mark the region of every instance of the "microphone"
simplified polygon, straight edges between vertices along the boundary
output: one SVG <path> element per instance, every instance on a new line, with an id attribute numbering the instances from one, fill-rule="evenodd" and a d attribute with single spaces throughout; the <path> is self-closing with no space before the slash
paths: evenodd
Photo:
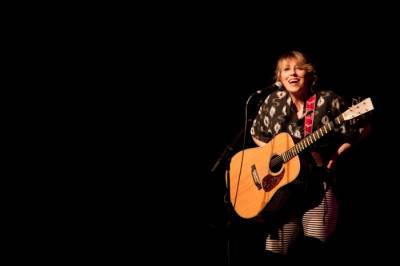
<path id="1" fill-rule="evenodd" d="M 278 81 L 276 82 L 275 83 L 271 85 L 256 91 L 257 94 L 260 94 L 264 92 L 268 92 L 276 89 L 281 89 L 282 87 L 282 83 Z"/>
<path id="2" fill-rule="evenodd" d="M 256 91 L 257 92 L 253 92 L 248 98 L 246 102 L 246 106 L 247 106 L 251 98 L 258 94 L 258 95 L 262 93 L 268 92 L 268 93 L 276 89 L 280 89 L 283 86 L 281 82 L 278 81 L 271 85 Z"/>

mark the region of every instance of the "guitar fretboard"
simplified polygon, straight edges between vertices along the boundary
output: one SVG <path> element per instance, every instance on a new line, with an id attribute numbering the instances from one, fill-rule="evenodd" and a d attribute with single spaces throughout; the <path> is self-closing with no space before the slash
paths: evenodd
<path id="1" fill-rule="evenodd" d="M 331 121 L 315 131 L 304 138 L 291 148 L 280 156 L 282 158 L 283 162 L 287 162 L 288 161 L 299 154 L 303 151 L 307 149 L 310 145 L 316 142 L 324 136 L 333 130 L 336 126 L 340 125 L 343 121 L 344 120 L 342 115 L 340 115 L 333 120 L 335 121 Z"/>

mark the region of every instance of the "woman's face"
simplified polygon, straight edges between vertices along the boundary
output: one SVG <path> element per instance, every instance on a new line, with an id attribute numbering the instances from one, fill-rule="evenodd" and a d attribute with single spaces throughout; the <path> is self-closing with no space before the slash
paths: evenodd
<path id="1" fill-rule="evenodd" d="M 303 93 L 306 89 L 306 71 L 303 65 L 297 61 L 299 60 L 292 58 L 294 59 L 288 59 L 283 62 L 282 67 L 280 73 L 280 80 L 288 92 L 295 95 L 299 95 Z"/>

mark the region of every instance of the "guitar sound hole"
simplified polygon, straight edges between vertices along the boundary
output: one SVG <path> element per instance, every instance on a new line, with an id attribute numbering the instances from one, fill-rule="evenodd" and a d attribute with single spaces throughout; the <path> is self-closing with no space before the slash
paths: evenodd
<path id="1" fill-rule="evenodd" d="M 270 161 L 270 163 L 269 167 L 272 173 L 278 173 L 281 169 L 283 165 L 283 163 L 281 157 L 277 155 L 273 155 Z"/>

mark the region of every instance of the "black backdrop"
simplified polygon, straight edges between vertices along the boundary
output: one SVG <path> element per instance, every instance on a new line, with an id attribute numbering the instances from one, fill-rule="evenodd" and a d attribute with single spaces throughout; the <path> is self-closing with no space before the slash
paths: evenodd
<path id="1" fill-rule="evenodd" d="M 110 177 L 118 177 L 113 191 L 106 195 L 106 202 L 111 199 L 109 219 L 118 224 L 122 218 L 125 227 L 114 226 L 117 237 L 116 241 L 123 251 L 135 250 L 132 243 L 125 245 L 124 241 L 135 241 L 154 252 L 148 259 L 161 259 L 182 260 L 191 264 L 198 260 L 205 263 L 225 265 L 227 257 L 227 240 L 232 237 L 231 248 L 233 259 L 237 262 L 259 254 L 258 235 L 250 228 L 236 227 L 234 231 L 226 228 L 229 210 L 225 202 L 224 168 L 226 161 L 222 161 L 214 173 L 210 171 L 221 154 L 243 128 L 245 102 L 250 94 L 273 83 L 272 78 L 277 56 L 286 51 L 296 49 L 304 51 L 315 64 L 321 87 L 331 89 L 346 97 L 371 97 L 376 108 L 370 118 L 373 126 L 372 136 L 343 159 L 344 171 L 340 184 L 343 203 L 340 230 L 332 248 L 337 258 L 368 256 L 387 256 L 394 253 L 388 241 L 396 241 L 396 174 L 392 152 L 396 154 L 395 99 L 392 95 L 397 88 L 398 43 L 394 36 L 386 33 L 387 25 L 396 25 L 390 20 L 381 27 L 368 17 L 354 19 L 354 13 L 348 11 L 346 20 L 355 22 L 338 25 L 339 15 L 324 17 L 325 13 L 311 21 L 275 19 L 263 20 L 272 10 L 250 20 L 223 11 L 201 16 L 186 13 L 157 22 L 149 28 L 125 26 L 113 29 L 113 42 L 107 66 L 108 88 L 105 93 L 106 101 L 100 103 L 110 124 L 103 131 L 112 151 L 107 153 L 117 163 L 110 171 Z M 254 101 L 250 106 L 250 117 L 254 111 Z M 134 40 L 128 38 L 127 32 L 131 32 Z M 238 151 L 239 145 L 232 148 Z"/>
<path id="2" fill-rule="evenodd" d="M 168 2 L 165 7 L 154 5 L 140 9 L 94 6 L 83 9 L 79 17 L 61 17 L 61 25 L 43 19 L 43 27 L 33 24 L 33 38 L 27 42 L 33 49 L 18 48 L 35 56 L 31 63 L 43 63 L 50 68 L 48 73 L 40 70 L 35 77 L 45 77 L 36 89 L 32 89 L 31 79 L 21 75 L 33 95 L 45 85 L 49 85 L 49 92 L 37 95 L 44 103 L 32 101 L 34 107 L 51 116 L 41 125 L 34 116 L 33 122 L 41 128 L 37 132 L 51 147 L 46 154 L 49 158 L 39 164 L 48 168 L 51 182 L 39 183 L 31 174 L 25 175 L 41 189 L 29 189 L 35 197 L 39 194 L 43 200 L 38 206 L 51 206 L 43 209 L 44 216 L 33 207 L 39 225 L 28 229 L 42 239 L 42 228 L 50 237 L 42 254 L 62 254 L 56 258 L 74 258 L 75 254 L 84 254 L 88 260 L 99 259 L 143 261 L 137 255 L 146 260 L 182 262 L 186 265 L 201 264 L 226 264 L 227 240 L 232 237 L 232 255 L 237 263 L 260 253 L 257 234 L 240 226 L 231 231 L 226 228 L 228 206 L 224 203 L 224 162 L 211 174 L 211 167 L 244 126 L 244 104 L 251 93 L 271 84 L 276 57 L 283 52 L 297 48 L 309 55 L 316 66 L 322 87 L 329 88 L 349 98 L 356 96 L 371 97 L 376 108 L 371 119 L 373 126 L 372 137 L 344 158 L 345 171 L 340 182 L 343 213 L 339 234 L 333 249 L 337 256 L 389 258 L 397 252 L 394 245 L 398 238 L 397 219 L 397 115 L 398 65 L 399 60 L 397 32 L 398 9 L 373 5 L 367 13 L 368 4 L 353 8 L 325 3 L 322 9 L 299 10 L 301 3 L 294 5 L 285 2 L 283 7 L 261 7 L 257 13 L 232 4 L 221 7 L 211 6 L 175 6 Z M 31 152 L 42 151 L 42 142 L 34 139 L 37 148 Z M 51 60 L 43 61 L 41 55 L 46 53 Z M 37 238 L 31 238 L 32 246 L 37 246 Z M 60 216 L 55 216 L 53 210 L 59 211 Z M 23 221 L 34 221 L 33 216 Z M 22 132 L 32 133 L 31 128 Z"/>
<path id="3" fill-rule="evenodd" d="M 393 100 L 386 96 L 395 87 L 392 78 L 396 76 L 396 71 L 388 66 L 398 56 L 392 52 L 395 48 L 390 44 L 382 48 L 375 48 L 370 42 L 369 36 L 363 36 L 350 42 L 340 35 L 306 39 L 285 40 L 253 39 L 242 31 L 225 37 L 217 37 L 208 43 L 207 48 L 201 47 L 190 53 L 196 66 L 190 69 L 189 76 L 195 78 L 187 80 L 182 94 L 183 109 L 177 112 L 183 122 L 179 124 L 179 139 L 189 146 L 182 148 L 187 152 L 184 156 L 188 165 L 187 177 L 191 179 L 190 190 L 193 195 L 188 203 L 196 205 L 193 211 L 194 218 L 189 224 L 193 224 L 190 232 L 194 235 L 192 241 L 203 244 L 194 245 L 199 253 L 196 257 L 207 258 L 205 262 L 215 262 L 226 263 L 228 249 L 234 264 L 240 261 L 249 262 L 249 258 L 260 255 L 261 240 L 252 226 L 240 225 L 236 227 L 228 226 L 230 206 L 224 203 L 225 187 L 224 180 L 225 160 L 221 162 L 215 172 L 210 171 L 227 147 L 236 144 L 232 147 L 235 152 L 241 148 L 242 140 L 234 144 L 235 137 L 243 130 L 245 101 L 250 94 L 273 83 L 272 78 L 277 56 L 284 51 L 298 49 L 305 52 L 316 65 L 321 87 L 332 89 L 348 99 L 371 97 L 375 108 L 369 118 L 373 126 L 372 136 L 342 159 L 344 170 L 339 181 L 342 209 L 336 237 L 333 241 L 331 249 L 336 258 L 368 256 L 381 256 L 392 252 L 386 241 L 396 232 L 393 219 L 395 207 L 394 202 L 395 187 L 390 184 L 395 180 L 393 170 L 388 165 L 390 158 L 387 145 L 383 144 L 383 140 L 391 142 L 387 139 L 393 122 L 390 118 Z M 254 114 L 254 102 L 249 105 L 249 115 Z M 247 145 L 251 145 L 250 139 L 246 139 Z"/>

